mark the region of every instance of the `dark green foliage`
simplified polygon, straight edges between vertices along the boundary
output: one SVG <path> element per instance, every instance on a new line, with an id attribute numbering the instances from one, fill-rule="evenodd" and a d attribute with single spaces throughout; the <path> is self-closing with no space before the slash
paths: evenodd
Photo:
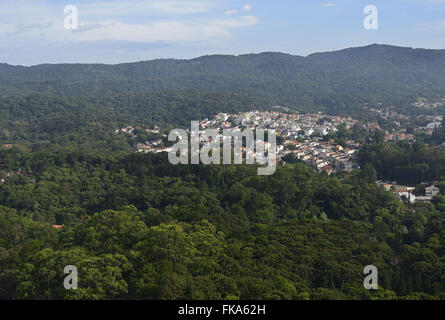
<path id="1" fill-rule="evenodd" d="M 337 178 L 319 174 L 309 167 L 298 163 L 279 168 L 274 176 L 257 176 L 255 168 L 250 166 L 170 166 L 165 155 L 130 155 L 121 157 L 76 153 L 16 153 L 11 150 L 2 152 L 2 157 L 23 168 L 31 168 L 32 173 L 25 177 L 11 177 L 0 188 L 0 232 L 0 273 L 2 298 L 51 299 L 267 299 L 388 299 L 420 297 L 445 298 L 444 273 L 445 236 L 443 232 L 443 215 L 432 205 L 421 208 L 414 214 L 390 193 L 378 188 L 372 181 L 376 171 L 369 164 L 364 171 Z M 363 289 L 363 267 L 371 263 L 379 267 L 380 291 L 370 292 Z M 70 291 L 63 289 L 63 267 L 75 264 L 79 270 L 79 290 Z M 60 232 L 49 227 L 51 223 L 65 224 Z"/>
<path id="2" fill-rule="evenodd" d="M 161 60 L 115 65 L 42 65 L 30 67 L 13 67 L 6 65 L 0 66 L 0 87 L 5 94 L 20 92 L 24 94 L 35 93 L 66 97 L 79 96 L 110 96 L 130 92 L 137 94 L 158 91 L 171 91 L 195 89 L 202 91 L 221 91 L 243 93 L 267 100 L 274 103 L 311 106 L 315 105 L 347 111 L 349 104 L 360 102 L 372 102 L 399 103 L 409 98 L 425 97 L 437 95 L 445 88 L 445 54 L 443 50 L 426 50 L 376 45 L 349 49 L 330 53 L 320 53 L 302 57 L 278 53 L 264 53 L 256 55 L 228 56 L 206 56 L 190 60 Z"/>
<path id="3" fill-rule="evenodd" d="M 376 143 L 365 145 L 360 152 L 359 159 L 362 164 L 370 163 L 377 170 L 378 178 L 392 181 L 396 181 L 399 183 L 418 184 L 422 182 L 438 181 L 440 178 L 445 176 L 445 149 L 427 145 L 423 143 L 416 143 L 412 144 L 405 142 L 400 142 L 396 143 L 390 142 L 386 143 Z"/>
<path id="4" fill-rule="evenodd" d="M 340 145 L 350 139 L 368 143 L 360 154 L 362 170 L 328 177 L 292 158 L 272 176 L 258 176 L 255 166 L 171 166 L 165 154 L 151 155 L 134 154 L 134 146 L 148 136 L 116 135 L 114 129 L 130 125 L 143 129 L 157 124 L 164 129 L 189 126 L 189 121 L 212 117 L 218 112 L 240 112 L 279 104 L 303 110 L 361 116 L 363 103 L 374 106 L 381 102 L 401 108 L 419 97 L 439 98 L 445 89 L 445 52 L 438 50 L 420 50 L 375 45 L 366 47 L 301 57 L 272 53 L 238 56 L 211 56 L 188 60 L 163 60 L 117 65 L 42 65 L 28 68 L 0 65 L 0 143 L 14 145 L 13 149 L 0 151 L 1 169 L 10 174 L 0 186 L 0 299 L 445 299 L 445 198 L 440 194 L 432 202 L 409 209 L 391 193 L 377 187 L 374 182 L 376 177 L 414 183 L 441 179 L 440 190 L 444 193 L 444 150 L 422 144 L 383 144 L 383 131 L 370 137 L 358 126 L 348 130 L 342 127 L 334 137 Z M 370 264 L 379 267 L 379 291 L 368 291 L 363 288 L 363 267 Z M 78 266 L 79 290 L 63 289 L 64 268 L 68 265 Z M 442 144 L 442 131 L 437 130 L 431 139 Z M 51 224 L 64 225 L 61 230 L 52 229 Z M 391 124 L 381 123 L 383 129 Z"/>

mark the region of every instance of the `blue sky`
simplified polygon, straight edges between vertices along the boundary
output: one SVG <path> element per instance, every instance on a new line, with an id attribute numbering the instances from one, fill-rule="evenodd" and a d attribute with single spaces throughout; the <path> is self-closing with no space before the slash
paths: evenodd
<path id="1" fill-rule="evenodd" d="M 277 51 L 300 55 L 377 43 L 426 48 L 445 48 L 445 0 L 228 0 L 0 0 L 0 61 L 15 65 L 31 65 L 45 63 L 116 63 L 165 58 L 190 58 L 210 54 L 239 54 Z M 367 30 L 363 27 L 364 9 L 366 5 L 374 5 L 378 8 L 379 18 L 378 30 Z M 76 31 L 63 28 L 66 15 L 63 8 L 68 5 L 74 5 L 78 8 L 79 27 Z"/>

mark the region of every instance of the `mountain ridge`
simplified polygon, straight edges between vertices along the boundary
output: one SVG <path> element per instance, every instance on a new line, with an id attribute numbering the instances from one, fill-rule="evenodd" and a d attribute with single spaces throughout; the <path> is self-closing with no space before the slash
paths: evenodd
<path id="1" fill-rule="evenodd" d="M 341 53 L 351 51 L 358 51 L 364 49 L 386 48 L 399 49 L 404 49 L 407 51 L 419 52 L 417 51 L 440 52 L 445 53 L 445 49 L 437 49 L 419 48 L 400 46 L 385 44 L 374 43 L 368 45 L 353 47 L 349 47 L 337 50 L 313 52 L 305 56 L 303 55 L 294 54 L 278 51 L 267 51 L 255 53 L 245 53 L 236 55 L 226 54 L 214 54 L 204 55 L 188 59 L 184 58 L 160 58 L 113 64 L 101 63 L 44 63 L 27 66 L 23 65 L 12 65 L 4 62 L 0 62 L 0 67 L 5 66 L 23 68 L 30 68 L 42 66 L 56 66 L 60 65 L 81 66 L 85 65 L 104 66 L 114 66 L 136 64 L 153 62 L 172 61 L 178 62 L 193 61 L 209 57 L 228 57 L 239 58 L 251 56 L 278 55 L 276 56 L 288 56 L 296 58 L 308 58 L 314 56 L 332 54 Z"/>
<path id="2" fill-rule="evenodd" d="M 229 55 L 209 55 L 191 59 L 161 59 L 112 65 L 100 64 L 45 64 L 28 67 L 0 64 L 0 94 L 10 96 L 18 95 L 23 96 L 32 95 L 61 96 L 70 98 L 124 95 L 145 95 L 159 92 L 196 90 L 202 92 L 223 92 L 247 95 L 259 100 L 265 105 L 305 106 L 309 108 L 318 107 L 333 111 L 348 108 L 356 108 L 365 103 L 376 104 L 382 102 L 391 105 L 405 105 L 419 97 L 434 98 L 442 97 L 445 90 L 445 50 L 417 49 L 387 45 L 372 44 L 367 46 L 350 48 L 336 51 L 316 53 L 304 57 L 277 52 L 265 52 L 257 54 Z"/>

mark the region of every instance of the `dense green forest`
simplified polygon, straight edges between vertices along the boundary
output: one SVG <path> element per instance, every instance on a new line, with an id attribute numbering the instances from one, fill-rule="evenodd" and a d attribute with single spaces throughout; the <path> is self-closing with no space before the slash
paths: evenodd
<path id="1" fill-rule="evenodd" d="M 382 131 L 370 136 L 357 125 L 349 132 L 344 128 L 332 137 L 340 144 L 351 138 L 366 144 L 360 154 L 361 170 L 329 176 L 297 161 L 280 167 L 273 176 L 258 176 L 255 166 L 171 166 L 165 154 L 138 154 L 134 153 L 135 137 L 115 134 L 115 128 L 131 125 L 145 128 L 157 125 L 164 129 L 189 126 L 189 121 L 212 117 L 219 112 L 238 112 L 282 105 L 304 112 L 319 112 L 367 117 L 361 106 L 393 105 L 402 110 L 419 97 L 438 99 L 445 88 L 445 51 L 373 45 L 366 47 L 300 57 L 276 53 L 236 56 L 208 56 L 190 60 L 162 60 L 116 65 L 44 65 L 25 67 L 0 64 L 0 162 L 0 201 L 0 299 L 445 299 L 445 199 L 441 194 L 430 203 L 408 206 L 374 183 L 377 177 L 415 184 L 445 177 L 445 154 L 439 145 L 445 141 L 443 128 L 434 133 L 429 144 L 383 143 Z M 370 291 L 363 289 L 363 268 L 370 264 L 378 267 L 380 290 Z M 79 268 L 79 290 L 65 290 L 63 268 L 73 264 Z"/>
<path id="2" fill-rule="evenodd" d="M 362 164 L 369 163 L 374 167 L 378 174 L 378 178 L 408 184 L 418 184 L 424 182 L 438 181 L 445 176 L 445 148 L 427 145 L 424 143 L 388 142 L 386 143 L 378 143 L 365 145 L 359 155 L 359 159 Z"/>
<path id="3" fill-rule="evenodd" d="M 402 106 L 420 97 L 432 98 L 441 96 L 445 87 L 445 51 L 404 48 L 382 45 L 373 45 L 359 48 L 354 48 L 328 53 L 319 53 L 304 57 L 278 53 L 267 53 L 236 56 L 206 56 L 190 60 L 158 60 L 118 65 L 80 64 L 41 65 L 28 67 L 0 65 L 0 95 L 26 95 L 41 94 L 46 96 L 76 98 L 81 96 L 100 103 L 104 97 L 113 97 L 117 94 L 127 94 L 138 95 L 162 91 L 177 91 L 198 90 L 204 92 L 230 92 L 249 96 L 253 99 L 258 99 L 264 104 L 279 104 L 304 110 L 318 109 L 328 112 L 350 112 L 357 109 L 362 103 L 394 105 Z"/>
<path id="4" fill-rule="evenodd" d="M 0 187 L 0 298 L 49 299 L 311 299 L 445 299 L 445 233 L 444 228 L 445 206 L 421 205 L 413 212 L 392 195 L 374 184 L 372 169 L 330 177 L 302 164 L 280 167 L 274 176 L 257 176 L 253 166 L 171 166 L 164 155 L 136 154 L 119 157 L 90 153 L 20 153 L 10 150 L 1 152 L 2 161 L 12 169 L 22 168 L 23 174 L 13 175 Z M 363 267 L 374 263 L 379 269 L 380 290 L 368 291 L 363 288 Z M 79 290 L 66 290 L 62 287 L 65 265 L 76 265 L 79 269 Z M 54 230 L 50 224 L 64 224 L 63 230 Z"/>

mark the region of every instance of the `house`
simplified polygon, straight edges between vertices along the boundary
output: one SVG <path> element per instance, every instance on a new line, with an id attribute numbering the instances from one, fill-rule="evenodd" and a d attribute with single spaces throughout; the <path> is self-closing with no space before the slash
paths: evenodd
<path id="1" fill-rule="evenodd" d="M 145 129 L 145 132 L 155 134 L 159 134 L 160 132 L 160 130 L 156 129 Z"/>
<path id="2" fill-rule="evenodd" d="M 430 186 L 430 187 L 425 188 L 425 195 L 426 197 L 430 197 L 432 198 L 438 195 L 440 191 L 439 188 L 438 188 L 434 186 Z"/>
<path id="3" fill-rule="evenodd" d="M 426 128 L 429 129 L 437 129 L 441 126 L 441 122 L 432 122 L 428 124 L 427 124 Z"/>
<path id="4" fill-rule="evenodd" d="M 425 202 L 423 203 L 429 202 L 433 199 L 432 198 L 428 196 L 419 196 L 417 197 L 416 198 L 416 202 Z"/>
<path id="5" fill-rule="evenodd" d="M 215 118 L 223 121 L 227 121 L 229 117 L 227 114 L 223 113 L 219 113 L 216 117 L 215 115 Z"/>
<path id="6" fill-rule="evenodd" d="M 412 204 L 416 202 L 416 196 L 411 193 L 412 192 L 406 191 L 402 191 L 404 192 L 396 192 L 397 197 L 401 200 L 405 199 L 412 203 Z"/>

